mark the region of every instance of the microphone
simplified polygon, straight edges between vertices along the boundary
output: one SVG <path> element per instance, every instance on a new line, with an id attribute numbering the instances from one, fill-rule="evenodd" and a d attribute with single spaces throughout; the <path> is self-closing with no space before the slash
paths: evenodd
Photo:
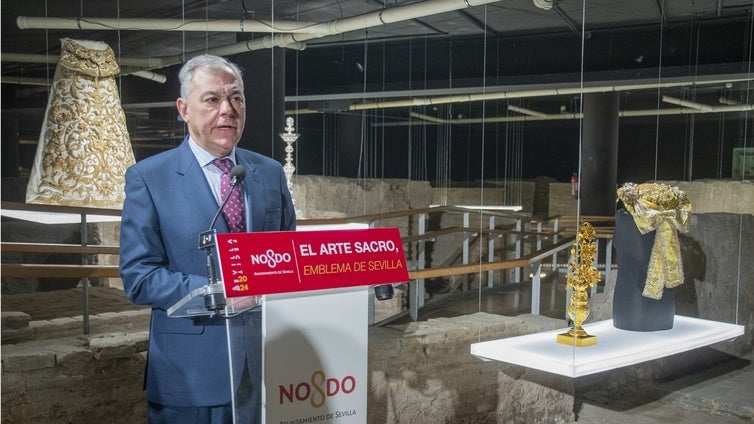
<path id="1" fill-rule="evenodd" d="M 234 185 L 243 181 L 245 177 L 246 173 L 245 168 L 241 165 L 234 165 L 230 173 L 231 180 L 231 184 Z"/>
<path id="2" fill-rule="evenodd" d="M 244 167 L 240 165 L 234 165 L 230 172 L 230 182 L 231 180 L 230 188 L 226 196 L 213 218 L 210 224 L 208 231 L 212 231 L 213 228 L 218 218 L 224 207 L 228 201 L 236 185 L 244 180 L 246 172 Z M 201 242 L 200 247 L 201 249 Z"/>

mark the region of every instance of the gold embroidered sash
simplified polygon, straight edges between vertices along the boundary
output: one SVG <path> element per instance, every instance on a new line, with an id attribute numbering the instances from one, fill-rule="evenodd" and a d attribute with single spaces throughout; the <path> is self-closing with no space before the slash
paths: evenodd
<path id="1" fill-rule="evenodd" d="M 617 190 L 617 195 L 632 216 L 639 230 L 643 234 L 656 230 L 655 240 L 651 252 L 644 289 L 642 295 L 646 297 L 659 300 L 662 296 L 664 287 L 671 288 L 682 284 L 684 280 L 680 244 L 676 230 L 683 232 L 688 231 L 691 211 L 691 204 L 684 192 L 675 187 L 657 183 L 645 183 L 641 184 L 627 183 Z"/>

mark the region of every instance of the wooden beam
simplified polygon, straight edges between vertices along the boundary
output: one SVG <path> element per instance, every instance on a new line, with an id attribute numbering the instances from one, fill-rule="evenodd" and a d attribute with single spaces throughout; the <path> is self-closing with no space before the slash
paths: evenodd
<path id="1" fill-rule="evenodd" d="M 15 252 L 32 253 L 59 253 L 82 254 L 102 254 L 119 255 L 119 246 L 90 245 L 82 246 L 83 245 L 68 244 L 40 243 L 1 242 L 0 247 L 3 253 Z"/>
<path id="2" fill-rule="evenodd" d="M 474 264 L 446 267 L 409 271 L 409 279 L 424 279 L 466 274 L 522 267 L 528 264 L 527 259 L 519 259 L 517 260 L 510 260 L 491 262 L 484 262 L 480 264 Z"/>
<path id="3" fill-rule="evenodd" d="M 46 264 L 2 264 L 0 268 L 3 277 L 28 278 L 120 278 L 119 266 L 115 265 L 68 265 Z"/>
<path id="4" fill-rule="evenodd" d="M 53 205 L 32 204 L 28 203 L 3 201 L 0 204 L 0 208 L 5 209 L 43 212 L 64 213 L 75 214 L 96 215 L 121 216 L 122 211 L 117 209 L 111 209 L 84 207 L 63 206 Z"/>

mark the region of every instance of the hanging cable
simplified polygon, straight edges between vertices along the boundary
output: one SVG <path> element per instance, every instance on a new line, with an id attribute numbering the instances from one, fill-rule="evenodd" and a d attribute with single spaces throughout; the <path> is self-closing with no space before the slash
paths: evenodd
<path id="1" fill-rule="evenodd" d="M 664 19 L 665 15 L 664 0 L 661 0 L 659 4 L 660 10 L 660 37 L 659 44 L 658 75 L 657 77 L 658 81 L 656 107 L 658 112 L 656 115 L 655 151 L 654 166 L 654 176 L 653 180 L 656 182 L 658 178 L 659 145 L 659 134 L 660 116 L 659 112 L 661 101 L 661 88 L 660 86 L 662 78 L 662 63 L 663 49 Z"/>
<path id="2" fill-rule="evenodd" d="M 693 177 L 693 164 L 695 137 L 695 123 L 696 119 L 695 115 L 691 115 L 687 120 L 689 126 L 688 143 L 689 147 L 688 156 L 688 175 L 686 177 L 688 181 L 692 181 Z M 697 27 L 696 46 L 694 52 L 695 63 L 694 64 L 694 75 L 697 76 L 698 74 L 699 59 L 700 55 L 699 51 L 699 47 L 701 35 L 701 29 L 698 21 L 696 27 Z M 690 100 L 695 101 L 696 99 L 695 95 L 696 93 L 695 87 Z"/>
<path id="3" fill-rule="evenodd" d="M 184 62 L 186 61 L 186 33 L 183 29 L 181 32 L 181 61 Z M 185 0 L 181 0 L 181 12 L 182 28 L 185 24 Z M 188 129 L 188 125 L 181 125 L 181 129 L 183 133 L 182 138 L 186 137 Z"/>
<path id="4" fill-rule="evenodd" d="M 477 274 L 478 288 L 478 311 L 482 312 L 482 280 L 483 272 L 481 267 L 483 260 L 483 244 L 484 212 L 483 208 L 485 204 L 484 193 L 485 183 L 485 134 L 486 124 L 485 120 L 486 114 L 486 99 L 482 103 L 482 110 L 481 114 L 482 118 L 481 133 L 480 160 L 480 198 L 479 203 L 480 207 L 479 212 L 479 235 L 477 240 L 479 261 L 479 270 Z M 483 41 L 482 76 L 482 93 L 486 96 L 487 76 L 487 31 L 484 31 Z M 487 28 L 487 4 L 484 7 L 484 27 Z M 481 341 L 481 329 L 478 333 L 478 341 Z M 488 237 L 493 237 L 492 233 L 488 233 Z M 492 281 L 488 281 L 488 285 L 492 285 Z M 487 274 L 491 277 L 492 273 Z"/>
<path id="5" fill-rule="evenodd" d="M 118 63 L 122 63 L 121 33 L 120 26 L 118 24 L 117 37 Z M 122 86 L 122 77 L 123 73 L 122 68 L 118 75 L 118 87 L 119 93 L 123 93 Z M 117 14 L 117 19 L 118 23 L 120 19 L 120 0 L 116 0 Z M 82 15 L 83 17 L 83 9 L 82 9 Z M 83 3 L 82 4 L 82 8 L 83 8 Z M 122 103 L 122 97 L 121 100 Z"/>
<path id="6" fill-rule="evenodd" d="M 380 178 L 383 179 L 385 178 L 384 160 L 385 148 L 385 109 L 382 109 L 381 112 L 380 141 L 381 151 L 379 157 L 375 149 L 375 166 L 377 162 L 378 157 L 381 158 L 381 165 Z M 385 49 L 386 44 L 383 39 L 382 58 L 382 90 L 384 93 L 386 86 L 386 64 Z M 375 175 L 376 173 L 376 167 L 375 168 Z"/>
<path id="7" fill-rule="evenodd" d="M 471 174 L 470 176 L 471 166 L 471 156 L 472 126 L 467 124 L 466 129 L 466 140 L 465 144 L 466 148 L 466 179 L 466 187 L 469 188 L 470 186 Z M 470 106 L 466 104 L 466 116 L 470 116 Z"/>
<path id="8" fill-rule="evenodd" d="M 182 29 L 181 32 L 181 40 L 182 44 L 181 49 L 181 59 L 184 63 L 186 58 L 186 51 L 186 32 Z M 185 0 L 181 0 L 181 12 L 182 28 L 185 27 Z"/>
<path id="9" fill-rule="evenodd" d="M 744 232 L 743 221 L 744 215 L 739 213 L 739 231 L 738 244 L 737 267 L 736 290 L 735 324 L 739 324 L 741 285 L 741 280 L 743 256 L 743 236 Z M 754 43 L 754 8 L 750 8 L 749 27 L 747 63 L 747 76 L 745 98 L 746 104 L 750 103 L 752 67 L 752 46 Z M 743 166 L 751 159 L 747 154 L 748 149 L 752 144 L 748 131 L 750 112 L 744 115 L 744 143 Z M 742 165 L 741 181 L 745 181 L 746 176 Z"/>
<path id="10" fill-rule="evenodd" d="M 45 0 L 44 4 L 45 28 L 44 33 L 45 31 L 45 69 L 46 81 L 47 85 L 51 87 L 51 84 L 49 72 L 50 63 L 49 54 L 49 34 L 47 22 L 48 18 L 48 4 L 47 0 Z"/>
<path id="11" fill-rule="evenodd" d="M 509 190 L 508 171 L 509 149 L 509 131 L 511 123 L 506 121 L 504 129 L 504 151 L 503 162 L 504 166 L 503 171 L 503 182 L 504 186 L 503 199 L 503 205 L 509 205 L 509 198 L 508 194 Z M 510 109 L 506 107 L 506 116 L 510 116 Z M 510 105 L 511 100 L 507 100 L 506 105 Z"/>
<path id="12" fill-rule="evenodd" d="M 276 121 L 276 110 L 277 110 L 275 102 L 276 79 L 275 74 L 275 56 L 276 50 L 273 46 L 270 50 L 270 94 L 270 109 L 272 112 L 270 116 L 270 128 L 272 129 L 270 142 L 271 144 L 271 148 L 270 157 L 275 157 L 275 148 L 277 144 L 277 137 L 275 137 Z M 274 40 L 276 35 L 275 30 L 275 4 L 274 0 L 270 0 L 271 10 L 271 21 L 272 27 L 270 37 Z"/>
<path id="13" fill-rule="evenodd" d="M 205 0 L 205 21 L 206 25 L 205 36 L 205 53 L 209 53 L 209 0 Z"/>
<path id="14" fill-rule="evenodd" d="M 360 144 L 358 159 L 357 180 L 363 184 L 363 188 L 366 189 L 365 178 L 363 174 L 365 171 L 367 150 L 365 145 L 366 141 L 365 139 L 366 115 L 367 111 L 361 110 L 361 117 Z M 362 73 L 362 92 L 366 93 L 367 84 L 368 56 L 368 30 L 365 30 L 365 37 L 363 45 L 363 61 L 364 61 Z M 362 199 L 363 214 L 366 214 L 366 196 L 364 192 Z"/>
<path id="15" fill-rule="evenodd" d="M 718 147 L 717 152 L 718 156 L 716 166 L 716 179 L 722 179 L 723 170 L 723 165 L 722 160 L 724 152 L 725 125 L 726 114 L 724 112 L 718 115 Z"/>
<path id="16" fill-rule="evenodd" d="M 412 125 L 408 125 L 407 132 L 407 158 L 408 156 L 407 165 L 407 178 L 410 182 L 413 178 L 412 172 L 413 166 L 413 137 L 414 129 Z M 409 46 L 408 74 L 407 79 L 409 93 L 413 89 L 412 85 L 411 71 L 413 67 L 413 38 L 409 37 L 408 47 Z M 411 109 L 407 109 L 409 124 L 412 120 Z"/>
<path id="17" fill-rule="evenodd" d="M 299 111 L 299 102 L 298 98 L 299 94 L 299 50 L 295 50 L 295 89 L 296 99 L 294 103 L 294 110 Z M 299 166 L 299 155 L 301 143 L 299 142 L 298 146 L 300 147 L 295 150 L 295 174 L 298 175 L 300 171 Z M 296 3 L 296 20 L 299 21 L 300 7 L 300 0 Z M 300 128 L 301 124 L 299 121 L 300 117 L 297 111 L 295 115 L 295 121 Z"/>

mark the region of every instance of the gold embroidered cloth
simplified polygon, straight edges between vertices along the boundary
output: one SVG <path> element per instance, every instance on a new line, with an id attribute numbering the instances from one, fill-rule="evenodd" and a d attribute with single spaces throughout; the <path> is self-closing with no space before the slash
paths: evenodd
<path id="1" fill-rule="evenodd" d="M 105 43 L 81 40 L 62 39 L 61 53 L 55 74 L 37 150 L 27 189 L 26 201 L 31 203 L 110 208 L 121 208 L 124 199 L 125 169 L 135 162 L 115 78 L 120 71 L 112 49 Z"/>
<path id="2" fill-rule="evenodd" d="M 643 234 L 656 230 L 655 240 L 651 251 L 645 284 L 642 295 L 646 297 L 658 300 L 662 298 L 663 289 L 675 287 L 683 283 L 683 269 L 677 230 L 685 233 L 688 229 L 692 207 L 684 192 L 675 187 L 657 183 L 647 183 L 641 184 L 627 183 L 617 190 L 617 195 L 632 216 L 639 230 Z"/>

